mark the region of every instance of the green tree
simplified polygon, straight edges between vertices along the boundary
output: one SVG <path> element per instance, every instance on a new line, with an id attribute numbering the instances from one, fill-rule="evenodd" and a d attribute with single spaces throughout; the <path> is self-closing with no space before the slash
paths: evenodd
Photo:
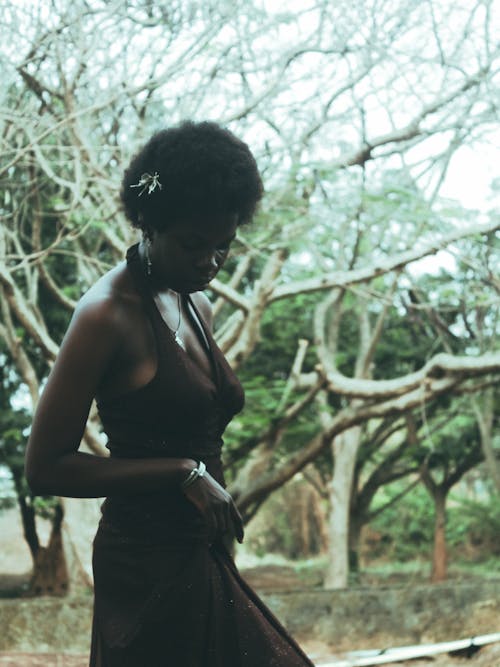
<path id="1" fill-rule="evenodd" d="M 219 318 L 218 339 L 232 364 L 244 368 L 259 351 L 264 336 L 282 331 L 265 323 L 267 311 L 283 321 L 287 308 L 305 322 L 307 309 L 317 305 L 313 338 L 308 331 L 286 351 L 286 382 L 275 375 L 266 417 L 261 397 L 264 380 L 251 388 L 261 405 L 258 433 L 247 420 L 233 447 L 242 453 L 231 486 L 245 514 L 252 515 L 267 496 L 344 437 L 358 442 L 358 430 L 369 420 L 405 412 L 463 384 L 470 385 L 499 372 L 500 363 L 489 347 L 435 358 L 433 345 L 426 350 L 425 365 L 392 377 L 379 366 L 372 377 L 368 363 L 373 353 L 353 355 L 363 372 L 352 378 L 356 364 L 339 373 L 329 318 L 337 305 L 354 314 L 353 341 L 364 342 L 360 326 L 380 344 L 377 322 L 383 323 L 385 305 L 412 280 L 402 273 L 409 264 L 447 247 L 467 259 L 464 239 L 475 249 L 499 229 L 497 216 L 479 222 L 439 200 L 440 187 L 459 146 L 480 147 L 496 118 L 498 87 L 495 83 L 499 54 L 489 0 L 466 11 L 446 2 L 436 16 L 431 3 L 319 2 L 313 9 L 279 13 L 255 3 L 146 3 L 55 3 L 7 3 L 0 31 L 0 65 L 3 73 L 0 101 L 0 135 L 3 147 L 0 168 L 0 335 L 34 406 L 48 369 L 57 352 L 63 325 L 82 291 L 121 257 L 135 236 L 119 212 L 118 196 L 121 170 L 131 154 L 157 126 L 187 118 L 211 118 L 228 125 L 253 146 L 269 193 L 255 228 L 242 229 L 231 273 L 212 283 Z M 98 423 L 93 412 L 82 445 L 97 454 L 103 453 Z M 303 297 L 304 314 L 291 305 Z M 494 280 L 484 290 L 493 299 Z M 345 484 L 344 509 L 351 489 Z M 329 397 L 321 403 L 325 386 Z"/>
<path id="2" fill-rule="evenodd" d="M 425 487 L 433 501 L 435 509 L 434 542 L 432 564 L 432 581 L 437 582 L 445 580 L 447 576 L 446 503 L 449 492 L 461 479 L 465 474 L 483 460 L 483 456 L 479 431 L 476 421 L 466 414 L 458 414 L 446 423 L 427 445 L 428 450 L 421 466 L 420 474 Z"/>
<path id="3" fill-rule="evenodd" d="M 14 491 L 22 522 L 24 536 L 30 552 L 33 563 L 33 572 L 28 590 L 29 594 L 63 595 L 67 593 L 69 583 L 68 574 L 62 542 L 62 528 L 63 510 L 60 500 L 50 497 L 34 497 L 28 487 L 24 478 L 24 455 L 26 439 L 31 417 L 28 411 L 22 408 L 14 409 L 9 398 L 20 388 L 18 376 L 4 354 L 0 370 L 0 385 L 2 389 L 0 396 L 0 461 L 11 474 Z M 36 523 L 36 516 L 42 516 L 51 521 L 51 532 L 48 544 L 42 547 L 39 539 Z"/>

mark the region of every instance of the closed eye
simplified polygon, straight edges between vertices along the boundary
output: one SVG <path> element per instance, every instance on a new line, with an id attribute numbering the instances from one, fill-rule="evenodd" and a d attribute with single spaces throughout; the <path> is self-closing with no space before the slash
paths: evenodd
<path id="1" fill-rule="evenodd" d="M 201 241 L 188 239 L 181 241 L 181 245 L 186 252 L 191 252 L 195 253 L 200 252 L 208 252 L 209 248 L 207 245 L 205 240 Z M 221 242 L 213 251 L 220 254 L 225 254 L 229 252 L 231 245 L 235 238 L 235 235 L 230 238 Z"/>

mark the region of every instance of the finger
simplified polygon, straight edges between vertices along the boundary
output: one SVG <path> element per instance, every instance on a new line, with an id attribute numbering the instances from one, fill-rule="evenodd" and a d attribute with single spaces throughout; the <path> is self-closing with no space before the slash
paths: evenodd
<path id="1" fill-rule="evenodd" d="M 225 504 L 223 511 L 223 521 L 222 532 L 225 533 L 229 532 L 231 529 L 231 522 L 229 506 Z"/>
<path id="2" fill-rule="evenodd" d="M 212 510 L 211 512 L 207 512 L 206 517 L 206 521 L 208 537 L 208 541 L 210 545 L 215 541 L 217 533 L 218 523 L 216 514 Z"/>
<path id="3" fill-rule="evenodd" d="M 231 502 L 231 516 L 234 529 L 234 533 L 236 538 L 239 543 L 243 543 L 244 533 L 244 529 L 243 520 L 234 502 Z"/>
<path id="4" fill-rule="evenodd" d="M 221 535 L 224 531 L 224 523 L 225 525 L 224 517 L 222 509 L 217 507 L 214 511 L 215 520 L 216 524 L 216 535 Z"/>
<path id="5" fill-rule="evenodd" d="M 232 499 L 228 498 L 227 503 L 226 501 L 223 508 L 224 514 L 224 533 L 229 533 L 232 535 L 234 531 L 233 529 L 232 508 Z"/>

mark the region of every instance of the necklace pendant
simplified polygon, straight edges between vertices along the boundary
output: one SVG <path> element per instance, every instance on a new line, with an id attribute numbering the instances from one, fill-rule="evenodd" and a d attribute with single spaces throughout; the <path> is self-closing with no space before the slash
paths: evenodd
<path id="1" fill-rule="evenodd" d="M 177 331 L 175 331 L 174 334 L 174 339 L 177 344 L 184 350 L 185 350 L 185 346 L 184 342 Z"/>

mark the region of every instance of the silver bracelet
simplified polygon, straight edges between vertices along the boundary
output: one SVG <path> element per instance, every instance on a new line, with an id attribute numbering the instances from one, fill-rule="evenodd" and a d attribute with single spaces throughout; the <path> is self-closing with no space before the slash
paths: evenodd
<path id="1" fill-rule="evenodd" d="M 206 466 L 204 462 L 200 461 L 197 467 L 192 470 L 191 471 L 186 479 L 182 482 L 181 486 L 182 490 L 184 490 L 193 484 L 197 479 L 202 478 L 205 474 L 206 470 Z"/>

